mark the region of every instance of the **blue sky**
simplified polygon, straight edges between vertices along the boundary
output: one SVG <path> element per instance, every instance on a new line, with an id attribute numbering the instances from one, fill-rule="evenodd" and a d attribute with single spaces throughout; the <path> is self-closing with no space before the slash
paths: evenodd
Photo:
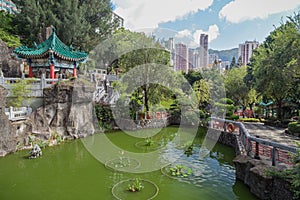
<path id="1" fill-rule="evenodd" d="M 240 44 L 248 40 L 255 40 L 262 42 L 276 26 L 280 24 L 281 20 L 285 21 L 286 16 L 290 16 L 297 12 L 300 12 L 300 0 L 112 0 L 115 7 L 115 12 L 124 18 L 125 22 L 125 27 L 131 30 L 136 31 L 152 28 L 164 30 L 169 30 L 168 33 L 173 32 L 170 37 L 176 35 L 181 37 L 185 36 L 190 38 L 196 46 L 199 42 L 199 34 L 204 33 L 209 34 L 209 48 L 221 50 L 235 48 Z"/>

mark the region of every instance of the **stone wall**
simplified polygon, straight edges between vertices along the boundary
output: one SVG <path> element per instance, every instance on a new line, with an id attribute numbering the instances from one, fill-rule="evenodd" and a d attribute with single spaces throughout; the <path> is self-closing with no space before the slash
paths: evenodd
<path id="1" fill-rule="evenodd" d="M 293 199 L 293 192 L 291 192 L 291 184 L 283 179 L 271 177 L 265 175 L 265 170 L 271 168 L 270 164 L 267 161 L 254 159 L 246 155 L 244 151 L 239 142 L 239 140 L 236 134 L 213 129 L 209 129 L 207 137 L 211 139 L 216 140 L 220 143 L 234 148 L 237 156 L 233 161 L 235 166 L 236 172 L 236 178 L 240 180 L 249 187 L 251 192 L 261 199 L 279 200 L 286 199 Z"/>
<path id="2" fill-rule="evenodd" d="M 237 156 L 234 161 L 235 166 L 236 170 L 236 178 L 244 182 L 245 185 L 249 186 L 251 192 L 261 199 L 281 200 L 284 199 L 293 199 L 293 193 L 291 190 L 291 183 L 290 183 L 283 179 L 266 176 L 265 171 L 266 169 L 270 169 L 271 167 L 269 164 L 262 160 L 253 159 L 249 157 L 241 156 Z"/>
<path id="3" fill-rule="evenodd" d="M 170 125 L 168 118 L 163 118 L 165 119 L 160 119 L 142 120 L 138 120 L 120 119 L 116 119 L 115 122 L 116 125 L 119 129 L 124 130 L 135 130 L 149 128 L 160 128 L 165 127 Z"/>
<path id="4" fill-rule="evenodd" d="M 16 130 L 11 124 L 8 118 L 5 114 L 6 97 L 7 93 L 6 89 L 1 86 L 0 87 L 0 133 L 0 157 L 3 156 L 4 156 L 8 153 L 15 151 L 17 143 L 17 139 Z"/>
<path id="5" fill-rule="evenodd" d="M 237 145 L 237 141 L 236 134 L 232 133 L 225 132 L 218 130 L 209 128 L 207 133 L 207 137 L 210 139 L 215 140 L 220 143 L 231 147 L 235 148 L 236 153 L 237 155 L 239 154 L 237 150 L 236 149 Z"/>

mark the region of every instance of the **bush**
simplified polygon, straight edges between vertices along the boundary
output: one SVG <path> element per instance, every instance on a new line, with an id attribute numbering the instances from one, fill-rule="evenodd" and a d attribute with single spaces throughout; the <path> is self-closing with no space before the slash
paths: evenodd
<path id="1" fill-rule="evenodd" d="M 238 120 L 245 122 L 260 122 L 260 120 L 256 118 L 241 118 Z"/>
<path id="2" fill-rule="evenodd" d="M 228 98 L 221 98 L 219 101 L 220 103 L 225 104 L 233 105 L 234 103 L 234 101 Z"/>
<path id="3" fill-rule="evenodd" d="M 230 116 L 226 117 L 226 119 L 231 120 L 238 120 L 239 118 L 239 116 L 233 114 Z"/>
<path id="4" fill-rule="evenodd" d="M 113 116 L 110 107 L 106 106 L 99 105 L 95 105 L 95 110 L 97 118 L 99 122 L 100 127 L 106 129 L 110 130 L 111 128 L 111 124 L 113 120 Z"/>
<path id="5" fill-rule="evenodd" d="M 300 123 L 298 122 L 290 122 L 288 125 L 288 130 L 293 133 L 300 133 Z"/>
<path id="6" fill-rule="evenodd" d="M 203 110 L 199 110 L 199 115 L 201 119 L 206 118 L 206 114 Z"/>
<path id="7" fill-rule="evenodd" d="M 226 112 L 226 116 L 231 116 L 236 107 L 234 105 L 224 104 L 217 102 L 216 101 L 215 106 L 218 110 L 218 112 L 222 114 L 222 113 Z"/>

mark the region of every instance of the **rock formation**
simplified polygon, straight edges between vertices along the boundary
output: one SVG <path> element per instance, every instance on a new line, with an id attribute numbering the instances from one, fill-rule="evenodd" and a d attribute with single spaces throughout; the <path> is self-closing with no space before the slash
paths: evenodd
<path id="1" fill-rule="evenodd" d="M 58 135 L 64 139 L 72 139 L 85 137 L 99 131 L 97 119 L 94 110 L 94 105 L 92 101 L 93 93 L 95 89 L 93 84 L 83 79 L 72 79 L 74 80 L 62 81 L 54 85 L 50 88 L 44 89 L 43 93 L 44 97 L 44 101 L 43 105 L 31 113 L 26 120 L 14 122 L 10 122 L 4 112 L 5 108 L 5 100 L 6 92 L 5 88 L 0 87 L 0 107 L 2 111 L 0 114 L 0 121 L 1 125 L 0 132 L 0 155 L 4 156 L 9 152 L 15 151 L 17 144 L 30 145 L 28 141 L 28 135 L 32 135 L 42 141 L 49 140 L 54 135 Z"/>
<path id="2" fill-rule="evenodd" d="M 56 133 L 64 138 L 78 138 L 93 134 L 95 131 L 96 116 L 94 114 L 94 106 L 92 101 L 93 93 L 95 89 L 93 85 L 84 80 L 78 79 L 59 83 L 50 88 L 44 90 L 44 105 L 33 112 L 27 121 L 29 126 L 31 126 L 32 132 L 40 137 L 49 138 L 51 134 Z"/>
<path id="3" fill-rule="evenodd" d="M 21 77 L 22 73 L 20 70 L 20 68 L 21 60 L 19 60 L 15 57 L 12 56 L 12 49 L 9 49 L 5 43 L 1 40 L 0 41 L 0 71 L 1 69 L 5 77 Z"/>
<path id="4" fill-rule="evenodd" d="M 233 161 L 235 165 L 236 171 L 236 177 L 249 187 L 251 192 L 261 199 L 281 200 L 284 199 L 293 199 L 294 194 L 291 190 L 291 185 L 288 181 L 281 178 L 276 178 L 267 176 L 265 171 L 272 167 L 263 160 L 259 160 L 248 157 L 242 156 L 237 156 Z"/>
<path id="5" fill-rule="evenodd" d="M 5 114 L 5 108 L 6 100 L 7 90 L 1 86 L 0 87 L 0 133 L 0 157 L 3 156 L 4 156 L 9 152 L 15 151 L 15 150 L 17 143 L 16 129 L 13 127 Z"/>

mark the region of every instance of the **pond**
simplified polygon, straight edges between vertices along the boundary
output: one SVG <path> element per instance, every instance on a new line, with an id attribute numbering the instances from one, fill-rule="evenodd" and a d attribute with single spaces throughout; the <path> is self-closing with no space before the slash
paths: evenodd
<path id="1" fill-rule="evenodd" d="M 181 146 L 171 143 L 176 137 L 178 127 L 163 128 L 156 136 L 151 137 L 152 145 L 148 146 L 145 138 L 137 138 L 120 131 L 103 134 L 97 134 L 81 140 L 70 141 L 54 147 L 43 148 L 43 156 L 36 159 L 27 159 L 28 151 L 20 151 L 0 159 L 0 199 L 4 200 L 17 199 L 87 199 L 114 199 L 114 194 L 121 199 L 147 199 L 156 195 L 155 199 L 170 199 L 174 200 L 189 199 L 238 199 L 249 200 L 256 199 L 250 192 L 248 188 L 235 178 L 235 169 L 232 161 L 235 155 L 232 148 L 217 144 L 208 153 L 205 157 L 201 156 L 201 145 L 205 136 L 205 129 L 199 129 L 197 134 L 193 141 L 193 148 L 188 154 L 180 153 L 185 151 L 187 142 Z M 169 172 L 170 165 L 163 165 L 161 169 L 147 172 L 135 171 L 129 174 L 130 166 L 127 171 L 125 166 L 118 165 L 118 159 L 123 158 L 131 161 L 132 168 L 137 169 L 143 165 L 143 161 L 127 152 L 140 155 L 151 153 L 163 148 L 161 155 L 166 155 L 169 159 L 174 155 L 180 155 L 179 159 L 175 159 L 173 163 L 186 166 L 193 172 L 186 177 L 172 177 Z M 88 146 L 93 141 L 101 140 L 105 137 L 116 146 L 125 150 L 113 155 L 107 155 L 106 163 L 98 162 L 100 160 Z M 129 179 L 140 178 L 145 188 L 136 195 L 126 190 Z M 105 154 L 105 147 L 98 144 L 96 149 Z M 119 166 L 124 170 L 116 170 Z M 141 196 L 144 193 L 147 197 Z M 155 166 L 155 161 L 151 161 Z"/>

